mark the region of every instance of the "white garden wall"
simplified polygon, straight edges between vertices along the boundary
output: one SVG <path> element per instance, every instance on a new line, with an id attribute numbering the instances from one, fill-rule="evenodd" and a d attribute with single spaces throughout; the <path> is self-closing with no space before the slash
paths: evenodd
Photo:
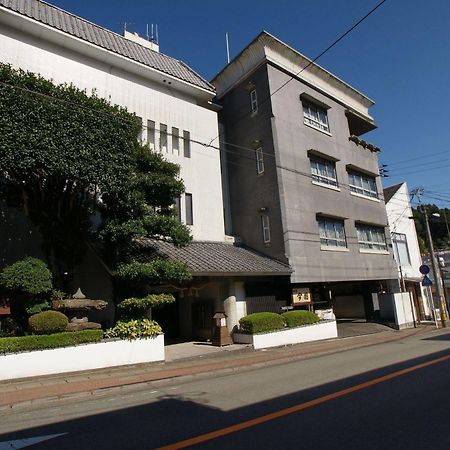
<path id="1" fill-rule="evenodd" d="M 95 369 L 141 363 L 163 361 L 165 357 L 164 348 L 164 335 L 160 335 L 154 338 L 142 339 L 130 341 L 126 340 L 104 341 L 98 343 L 86 344 L 70 347 L 10 354 L 0 355 L 0 380 L 4 380 L 61 373 Z"/>
<path id="2" fill-rule="evenodd" d="M 336 338 L 338 336 L 337 331 L 336 321 L 326 321 L 315 324 L 295 328 L 289 328 L 279 331 L 268 333 L 251 335 L 236 333 L 233 334 L 233 339 L 235 343 L 252 344 L 255 349 L 259 349 L 300 343 L 326 339 Z"/>

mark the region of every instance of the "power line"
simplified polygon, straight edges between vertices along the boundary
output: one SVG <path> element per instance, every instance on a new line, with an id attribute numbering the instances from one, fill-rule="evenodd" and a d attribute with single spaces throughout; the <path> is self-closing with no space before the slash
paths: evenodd
<path id="1" fill-rule="evenodd" d="M 389 163 L 389 166 L 402 165 L 403 163 L 412 161 L 419 160 L 419 159 L 423 161 L 426 158 L 422 155 L 417 157 L 404 159 L 403 160 L 399 160 L 392 162 Z M 427 160 L 431 157 L 437 156 L 441 154 L 447 153 L 448 155 L 449 151 L 450 150 L 445 150 L 435 153 L 427 154 L 426 157 Z"/>
<path id="2" fill-rule="evenodd" d="M 246 156 L 239 152 L 217 146 L 189 137 L 189 142 L 197 144 L 201 146 L 222 152 L 228 153 L 237 157 L 245 159 L 254 162 L 255 149 L 223 141 L 219 141 L 220 144 L 233 147 L 253 153 L 252 156 Z M 37 95 L 59 103 L 86 110 L 93 112 L 92 108 L 86 107 L 77 103 L 51 96 L 50 95 L 19 86 L 13 85 L 0 81 L 1 85 L 21 90 L 29 94 Z M 314 180 L 313 174 L 277 164 L 275 164 L 275 167 Z M 95 110 L 95 114 L 100 114 L 104 116 L 113 117 L 118 120 L 127 123 L 135 125 L 135 121 L 131 119 L 127 120 L 122 117 L 115 116 L 114 114 L 108 112 Z M 143 124 L 141 118 L 141 126 L 142 130 L 150 130 L 160 134 L 160 138 L 162 133 L 167 136 L 173 137 L 175 135 L 166 130 L 163 131 L 156 128 L 151 128 Z M 350 190 L 352 192 L 350 184 L 339 182 L 337 187 Z M 275 159 L 275 154 L 265 152 L 261 152 L 265 156 Z M 378 199 L 384 199 L 382 192 L 378 192 Z M 178 135 L 175 136 L 181 139 L 186 139 Z M 246 167 L 245 165 L 241 164 L 241 167 Z M 238 163 L 234 163 L 234 165 L 239 165 Z"/>
<path id="3" fill-rule="evenodd" d="M 260 106 L 268 101 L 277 93 L 309 67 L 313 64 L 335 46 L 350 33 L 356 28 L 371 15 L 381 6 L 388 0 L 382 0 L 366 14 L 330 44 L 326 49 L 321 52 L 313 59 L 308 62 L 308 64 L 293 75 L 284 83 L 273 92 L 271 93 L 260 102 L 259 103 Z M 235 126 L 245 118 L 246 118 L 248 114 L 246 111 L 245 115 L 241 116 L 238 120 L 234 122 L 232 126 Z M 220 136 L 218 135 L 210 141 L 210 145 Z"/>

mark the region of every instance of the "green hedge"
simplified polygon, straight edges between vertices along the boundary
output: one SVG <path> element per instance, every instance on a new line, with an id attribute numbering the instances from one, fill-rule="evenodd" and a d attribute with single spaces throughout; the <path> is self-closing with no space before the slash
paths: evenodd
<path id="1" fill-rule="evenodd" d="M 9 353 L 14 353 L 26 351 L 49 349 L 72 346 L 85 343 L 100 342 L 103 338 L 103 330 L 82 330 L 84 331 L 59 333 L 48 335 L 32 335 L 17 337 L 12 337 L 0 338 L 0 354 Z"/>
<path id="2" fill-rule="evenodd" d="M 239 323 L 240 325 L 239 331 L 246 334 L 252 334 L 265 333 L 280 330 L 286 328 L 292 328 L 319 322 L 320 320 L 318 316 L 312 312 L 304 310 L 296 310 L 280 314 L 268 312 L 263 312 L 251 314 L 240 319 Z"/>
<path id="3" fill-rule="evenodd" d="M 304 325 L 313 324 L 320 320 L 318 316 L 312 312 L 305 310 L 295 310 L 286 312 L 281 315 L 285 322 L 287 327 L 291 328 L 300 326 Z"/>
<path id="4" fill-rule="evenodd" d="M 255 334 L 279 330 L 285 328 L 284 320 L 281 315 L 275 313 L 267 312 L 260 312 L 251 314 L 244 317 L 239 320 L 240 328 L 240 332 L 247 334 Z"/>

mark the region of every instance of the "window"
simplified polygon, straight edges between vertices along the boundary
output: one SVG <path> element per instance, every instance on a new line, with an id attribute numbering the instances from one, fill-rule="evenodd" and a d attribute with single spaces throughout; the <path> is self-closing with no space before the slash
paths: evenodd
<path id="1" fill-rule="evenodd" d="M 358 224 L 356 226 L 359 245 L 361 249 L 365 249 L 382 251 L 386 251 L 387 247 L 385 238 L 384 227 L 371 226 Z"/>
<path id="2" fill-rule="evenodd" d="M 189 131 L 183 131 L 183 151 L 184 157 L 190 158 L 191 157 L 190 140 L 190 135 Z"/>
<path id="3" fill-rule="evenodd" d="M 260 147 L 255 150 L 256 158 L 256 164 L 257 174 L 260 174 L 264 173 L 264 163 L 263 152 L 262 147 Z"/>
<path id="4" fill-rule="evenodd" d="M 411 264 L 409 252 L 407 243 L 407 239 L 405 234 L 397 233 L 392 233 L 392 240 L 394 248 L 396 259 L 400 266 L 410 266 Z"/>
<path id="5" fill-rule="evenodd" d="M 162 123 L 160 125 L 160 144 L 159 148 L 161 152 L 167 152 L 167 129 L 167 125 Z"/>
<path id="6" fill-rule="evenodd" d="M 174 199 L 173 208 L 175 212 L 177 218 L 181 223 L 181 199 L 182 198 L 178 197 Z"/>
<path id="7" fill-rule="evenodd" d="M 320 217 L 318 218 L 319 230 L 320 242 L 322 246 L 341 247 L 347 247 L 344 224 L 344 222 L 339 220 L 332 219 Z"/>
<path id="8" fill-rule="evenodd" d="M 320 159 L 316 158 L 311 158 L 310 161 L 312 179 L 317 182 L 328 185 L 338 186 L 335 166 L 335 162 Z"/>
<path id="9" fill-rule="evenodd" d="M 143 125 L 142 118 L 138 116 L 136 117 L 138 124 L 138 125 L 140 128 L 138 136 L 138 139 L 139 143 L 143 144 L 143 132 L 142 123 Z"/>
<path id="10" fill-rule="evenodd" d="M 155 122 L 151 120 L 147 120 L 147 143 L 150 149 L 150 150 L 154 151 L 155 149 Z"/>
<path id="11" fill-rule="evenodd" d="M 185 200 L 186 220 L 186 224 L 189 225 L 193 225 L 193 207 L 192 194 L 186 193 L 185 196 Z"/>
<path id="12" fill-rule="evenodd" d="M 349 183 L 350 191 L 364 196 L 377 199 L 378 195 L 375 178 L 361 173 L 355 172 L 348 172 L 349 179 Z"/>
<path id="13" fill-rule="evenodd" d="M 262 228 L 263 236 L 263 240 L 265 244 L 270 243 L 270 231 L 269 216 L 267 215 L 262 215 L 261 218 Z"/>
<path id="14" fill-rule="evenodd" d="M 327 111 L 317 106 L 310 103 L 305 103 L 304 101 L 303 105 L 304 119 L 304 123 L 312 126 L 320 130 L 328 132 L 330 131 L 329 128 L 327 115 Z"/>
<path id="15" fill-rule="evenodd" d="M 172 127 L 172 152 L 177 155 L 181 154 L 180 153 L 179 140 L 179 129 L 174 127 Z"/>
<path id="16" fill-rule="evenodd" d="M 250 93 L 251 106 L 251 110 L 252 114 L 256 114 L 258 110 L 257 95 L 256 89 L 253 89 Z"/>

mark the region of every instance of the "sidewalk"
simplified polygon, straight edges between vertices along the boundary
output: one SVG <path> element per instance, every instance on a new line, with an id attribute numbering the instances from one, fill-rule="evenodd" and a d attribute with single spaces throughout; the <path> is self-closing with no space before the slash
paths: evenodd
<path id="1" fill-rule="evenodd" d="M 0 382 L 0 410 L 21 406 L 28 406 L 63 398 L 80 397 L 98 394 L 103 390 L 153 382 L 160 380 L 194 376 L 215 372 L 243 370 L 260 366 L 279 364 L 288 361 L 311 358 L 316 356 L 344 351 L 389 342 L 432 331 L 431 327 L 424 327 L 399 331 L 387 331 L 367 335 L 345 338 L 340 338 L 256 351 L 247 346 L 235 345 L 220 348 L 198 343 L 184 343 L 166 347 L 166 362 L 134 365 L 38 377 Z"/>

